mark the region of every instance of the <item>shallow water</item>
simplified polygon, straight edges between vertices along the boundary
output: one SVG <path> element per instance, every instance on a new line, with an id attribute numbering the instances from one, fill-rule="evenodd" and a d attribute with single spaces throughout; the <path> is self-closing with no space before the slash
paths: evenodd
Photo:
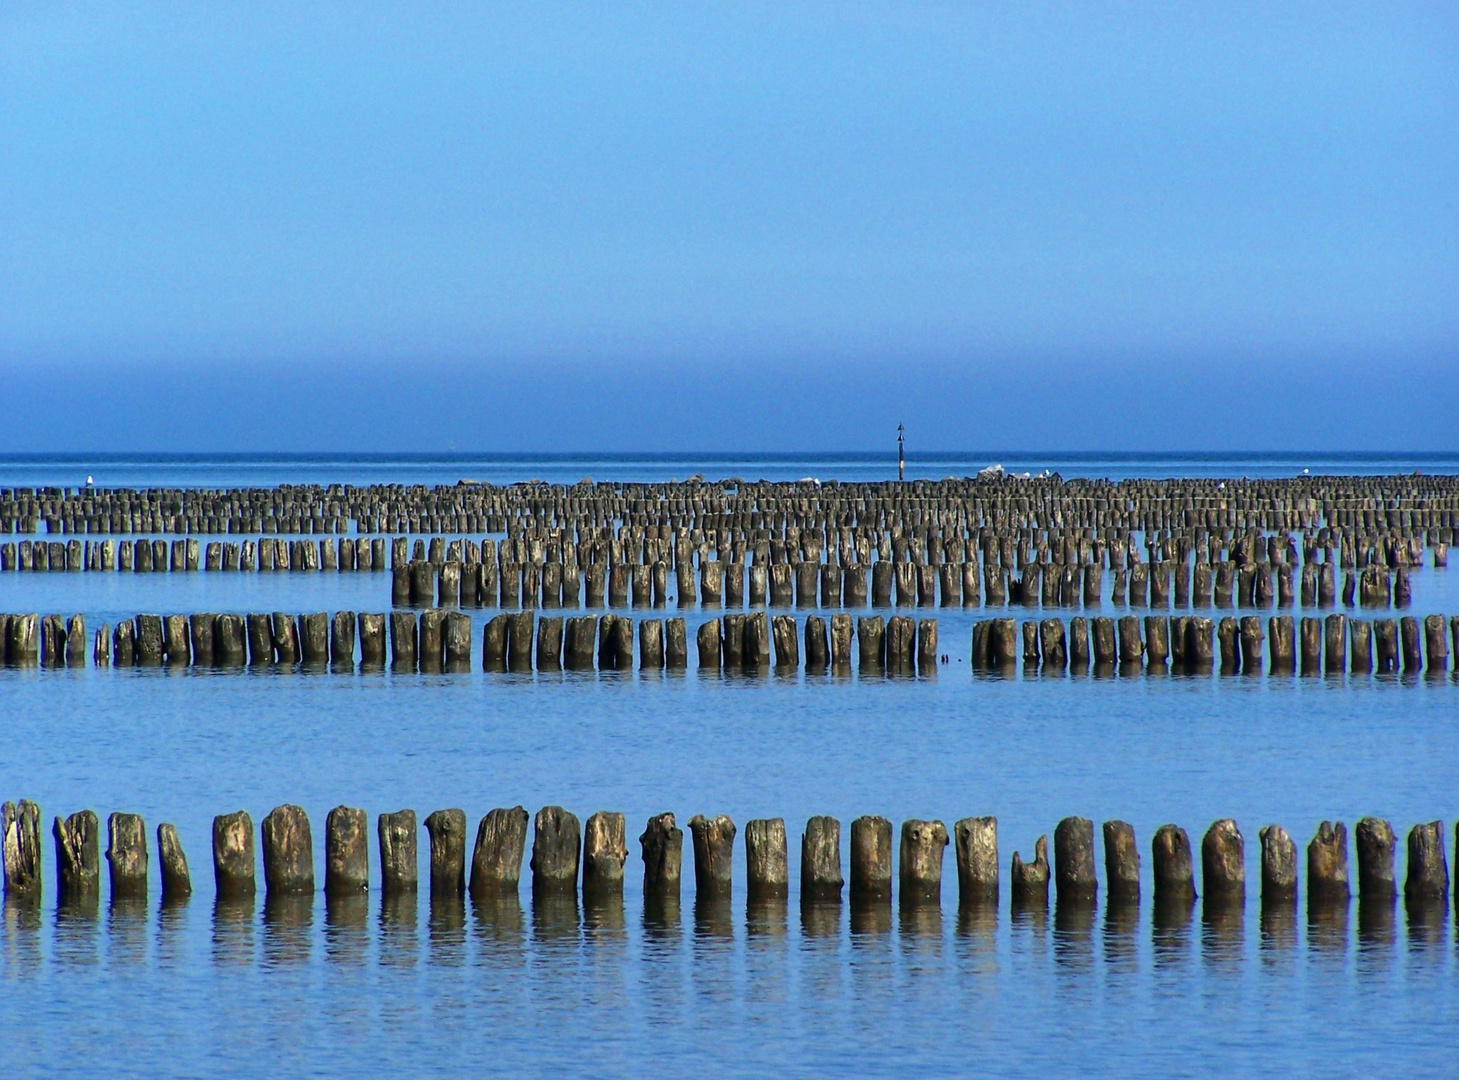
<path id="1" fill-rule="evenodd" d="M 144 908 L 111 907 L 105 887 L 95 912 L 56 911 L 51 839 L 45 835 L 45 896 L 39 912 L 7 906 L 0 938 L 0 1060 L 16 1075 L 106 1071 L 131 1074 L 525 1071 L 603 1074 L 1044 1074 L 1072 1065 L 1089 1075 L 1291 1074 L 1451 1075 L 1459 1037 L 1453 909 L 1385 915 L 1351 905 L 1309 921 L 1307 907 L 1262 911 L 1257 828 L 1276 821 L 1303 847 L 1321 821 L 1387 816 L 1401 835 L 1415 822 L 1459 817 L 1459 687 L 1452 678 L 978 677 L 965 664 L 972 611 L 920 610 L 938 616 L 950 662 L 932 679 L 596 674 L 535 675 L 61 670 L 0 671 L 0 798 L 34 798 L 44 815 L 125 810 L 178 825 L 197 889 L 189 904 L 163 911 L 155 894 Z M 425 883 L 417 903 L 383 905 L 377 889 L 362 905 L 267 907 L 214 906 L 208 845 L 212 815 L 246 807 L 257 821 L 283 801 L 303 805 L 314 824 L 316 873 L 323 882 L 323 816 L 338 803 L 379 811 L 463 806 L 473 822 L 493 806 L 562 804 L 583 819 L 599 808 L 627 814 L 630 852 L 622 910 L 535 905 L 526 879 L 517 905 L 432 907 Z M 800 832 L 813 813 L 840 818 L 844 867 L 850 819 L 998 815 L 1004 895 L 996 914 L 959 913 L 954 859 L 947 855 L 941 908 L 854 914 L 848 905 L 802 913 L 796 893 Z M 85 611 L 90 624 L 141 611 L 385 609 L 388 574 L 0 574 L 0 610 Z M 696 907 L 689 851 L 678 917 L 646 919 L 635 838 L 649 815 L 727 812 L 736 822 L 781 815 L 790 838 L 791 900 L 782 908 L 746 905 L 742 839 L 736 846 L 736 894 L 728 907 Z M 1143 907 L 1014 912 L 1006 880 L 1009 859 L 1070 814 L 1132 822 L 1145 861 Z M 1172 925 L 1150 903 L 1149 836 L 1167 820 L 1198 836 L 1219 817 L 1235 816 L 1246 838 L 1247 904 L 1238 914 L 1202 906 Z M 1413 613 L 1459 612 L 1448 570 L 1416 573 Z"/>

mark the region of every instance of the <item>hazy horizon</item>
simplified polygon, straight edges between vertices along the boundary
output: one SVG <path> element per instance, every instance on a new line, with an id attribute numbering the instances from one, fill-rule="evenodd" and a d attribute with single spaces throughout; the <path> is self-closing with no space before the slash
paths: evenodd
<path id="1" fill-rule="evenodd" d="M 1128 5 L 1092 8 L 870 3 L 592 8 L 560 5 L 195 8 L 165 3 L 6 7 L 0 26 L 0 450 L 408 450 L 840 449 L 882 446 L 900 422 L 921 446 L 1037 445 L 1056 450 L 1459 450 L 1459 10 L 1450 5 Z"/>

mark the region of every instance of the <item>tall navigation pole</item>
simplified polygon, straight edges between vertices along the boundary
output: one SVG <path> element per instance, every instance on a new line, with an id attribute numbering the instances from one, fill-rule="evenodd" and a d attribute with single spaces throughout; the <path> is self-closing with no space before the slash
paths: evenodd
<path id="1" fill-rule="evenodd" d="M 899 423 L 898 430 L 898 476 L 899 482 L 904 481 L 905 477 L 904 440 L 904 427 Z"/>

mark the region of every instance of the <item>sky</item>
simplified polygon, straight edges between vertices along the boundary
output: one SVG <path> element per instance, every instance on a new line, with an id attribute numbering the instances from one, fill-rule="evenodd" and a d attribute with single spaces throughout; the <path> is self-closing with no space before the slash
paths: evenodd
<path id="1" fill-rule="evenodd" d="M 1449 3 L 552 3 L 20 3 L 0 10 L 0 451 L 683 451 L 860 450 L 885 443 L 900 422 L 915 448 L 1101 450 L 1459 450 L 1459 5 Z"/>

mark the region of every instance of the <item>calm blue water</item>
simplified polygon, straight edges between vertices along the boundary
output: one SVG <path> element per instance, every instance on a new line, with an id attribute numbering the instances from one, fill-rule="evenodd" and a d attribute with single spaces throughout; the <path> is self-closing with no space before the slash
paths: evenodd
<path id="1" fill-rule="evenodd" d="M 937 610 L 950 663 L 934 678 L 907 680 L 616 674 L 543 676 L 63 671 L 0 671 L 0 798 L 34 798 L 45 815 L 126 810 L 178 825 L 197 888 L 188 906 L 161 911 L 156 894 L 142 911 L 101 903 L 94 918 L 57 918 L 50 837 L 45 837 L 46 897 L 37 915 L 8 907 L 0 931 L 0 1058 L 7 1074 L 492 1073 L 890 1075 L 1185 1075 L 1452 1075 L 1459 1034 L 1453 914 L 1410 925 L 1401 903 L 1388 923 L 1358 916 L 1309 925 L 1304 906 L 1282 919 L 1260 907 L 1258 827 L 1280 822 L 1303 847 L 1321 820 L 1387 816 L 1400 831 L 1431 818 L 1459 819 L 1459 685 L 1450 680 L 1176 677 L 975 679 L 965 663 L 972 612 Z M 286 800 L 309 810 L 321 883 L 324 814 L 341 803 L 379 811 L 463 806 L 473 822 L 493 806 L 562 804 L 583 818 L 602 808 L 628 815 L 630 856 L 622 912 L 535 909 L 525 880 L 518 906 L 432 910 L 427 887 L 414 905 L 341 910 L 323 902 L 283 918 L 214 907 L 208 844 L 212 815 L 246 807 L 256 820 Z M 850 818 L 869 812 L 893 819 L 997 814 L 1005 893 L 996 917 L 960 918 L 953 856 L 946 855 L 942 909 L 853 926 L 849 909 L 803 920 L 795 893 L 800 831 L 813 813 L 842 819 L 844 865 Z M 142 611 L 385 609 L 387 574 L 0 574 L 0 610 L 85 611 L 89 623 Z M 651 813 L 751 817 L 784 816 L 790 838 L 792 898 L 783 910 L 746 910 L 742 842 L 730 909 L 696 909 L 689 851 L 680 917 L 666 926 L 644 920 L 636 838 Z M 1132 822 L 1145 860 L 1145 905 L 1137 912 L 1014 914 L 1007 893 L 1008 860 L 1070 813 Z M 1168 820 L 1198 836 L 1219 816 L 1236 817 L 1248 841 L 1245 916 L 1156 927 L 1150 902 L 1149 835 Z M 255 483 L 361 475 L 430 478 L 460 463 L 189 463 L 130 462 L 128 484 Z M 1413 613 L 1459 612 L 1449 570 L 1416 573 Z M 633 467 L 684 475 L 681 463 L 559 462 L 572 478 L 629 476 Z M 53 483 L 68 463 L 0 463 L 0 486 Z M 1151 476 L 1193 471 L 1186 463 L 1154 458 L 1130 469 Z M 1256 474 L 1248 463 L 1211 461 L 1210 475 Z M 824 462 L 784 461 L 786 476 L 815 474 Z M 547 472 L 497 462 L 507 480 Z"/>

